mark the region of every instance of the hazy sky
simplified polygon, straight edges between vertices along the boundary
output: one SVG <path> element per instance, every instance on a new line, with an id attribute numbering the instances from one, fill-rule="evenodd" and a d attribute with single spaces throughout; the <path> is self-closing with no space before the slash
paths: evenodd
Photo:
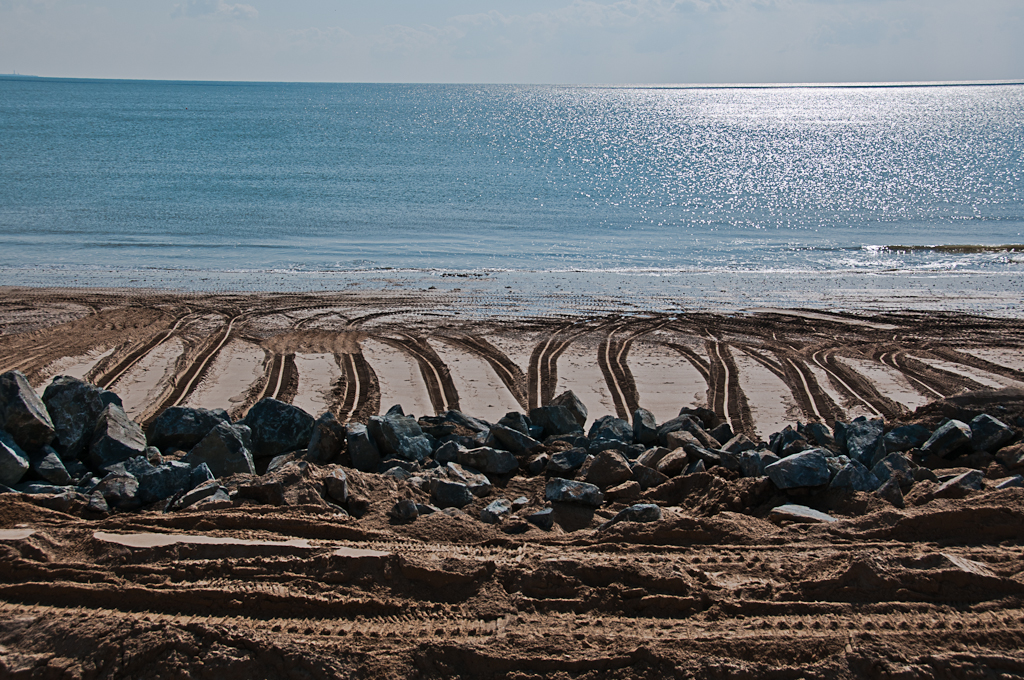
<path id="1" fill-rule="evenodd" d="M 75 77 L 228 80 L 421 82 L 614 83 L 714 83 L 1024 79 L 1024 0 L 567 0 L 375 0 L 371 2 L 309 0 L 0 0 L 0 72 Z"/>

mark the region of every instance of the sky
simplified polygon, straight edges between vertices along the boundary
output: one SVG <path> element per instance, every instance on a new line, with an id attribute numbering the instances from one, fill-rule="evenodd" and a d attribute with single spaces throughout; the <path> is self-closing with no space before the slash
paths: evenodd
<path id="1" fill-rule="evenodd" d="M 633 84 L 951 81 L 1024 79 L 1024 0 L 467 0 L 241 0 L 0 0 L 0 72 L 59 77 L 252 81 Z"/>

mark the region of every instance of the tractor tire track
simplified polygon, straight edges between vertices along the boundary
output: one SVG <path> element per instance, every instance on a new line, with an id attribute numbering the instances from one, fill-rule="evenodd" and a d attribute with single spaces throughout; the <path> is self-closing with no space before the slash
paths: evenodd
<path id="1" fill-rule="evenodd" d="M 488 363 L 505 386 L 523 409 L 529 410 L 529 400 L 527 392 L 528 379 L 521 369 L 506 354 L 482 337 L 462 336 L 443 336 L 439 335 L 431 337 L 478 356 Z"/>
<path id="2" fill-rule="evenodd" d="M 377 339 L 398 349 L 411 356 L 417 363 L 425 383 L 432 406 L 436 414 L 441 414 L 449 410 L 459 410 L 459 396 L 447 366 L 424 339 L 407 334 L 402 334 L 396 337 L 378 336 Z"/>

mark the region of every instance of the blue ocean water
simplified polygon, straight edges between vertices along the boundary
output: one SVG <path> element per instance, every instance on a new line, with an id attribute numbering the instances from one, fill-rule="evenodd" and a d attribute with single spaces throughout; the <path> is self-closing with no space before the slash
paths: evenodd
<path id="1" fill-rule="evenodd" d="M 113 284 L 142 281 L 196 284 L 196 272 L 274 285 L 268 275 L 331 276 L 333 281 L 374 272 L 544 274 L 576 272 L 659 275 L 706 273 L 858 275 L 933 272 L 1017 276 L 1024 266 L 1024 253 L 1010 248 L 933 248 L 928 246 L 1005 246 L 1024 242 L 1024 85 L 879 87 L 712 88 L 213 83 L 0 78 L 0 283 Z"/>

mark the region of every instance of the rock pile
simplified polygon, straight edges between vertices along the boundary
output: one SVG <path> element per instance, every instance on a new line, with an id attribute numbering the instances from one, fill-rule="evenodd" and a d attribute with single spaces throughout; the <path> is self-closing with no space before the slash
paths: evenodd
<path id="1" fill-rule="evenodd" d="M 349 490 L 351 475 L 372 475 L 392 480 L 405 494 L 389 511 L 392 522 L 409 523 L 428 513 L 457 513 L 479 499 L 487 499 L 478 520 L 516 531 L 553 528 L 558 508 L 575 508 L 584 513 L 606 507 L 602 528 L 623 522 L 656 522 L 686 479 L 701 474 L 729 482 L 752 479 L 769 506 L 755 509 L 776 522 L 829 522 L 835 518 L 800 504 L 823 494 L 869 493 L 897 507 L 963 496 L 984 489 L 1024 485 L 1024 445 L 1020 415 L 1005 422 L 982 411 L 962 420 L 954 417 L 896 424 L 861 417 L 849 422 L 797 424 L 759 443 L 733 431 L 719 415 L 705 408 L 683 408 L 678 416 L 659 425 L 651 412 L 638 408 L 630 422 L 610 416 L 597 418 L 586 432 L 587 409 L 571 391 L 528 414 L 512 412 L 493 424 L 457 411 L 415 419 L 397 406 L 365 423 L 340 424 L 330 412 L 316 418 L 298 407 L 268 398 L 254 405 L 242 421 L 232 422 L 224 410 L 170 407 L 144 429 L 127 416 L 117 395 L 71 377 L 56 377 L 39 398 L 19 371 L 0 374 L 0 492 L 28 494 L 37 503 L 87 516 L 145 508 L 169 512 L 233 506 L 244 502 L 274 505 L 313 505 L 361 517 L 372 500 Z M 542 477 L 543 498 L 507 498 L 500 492 L 518 477 Z"/>

